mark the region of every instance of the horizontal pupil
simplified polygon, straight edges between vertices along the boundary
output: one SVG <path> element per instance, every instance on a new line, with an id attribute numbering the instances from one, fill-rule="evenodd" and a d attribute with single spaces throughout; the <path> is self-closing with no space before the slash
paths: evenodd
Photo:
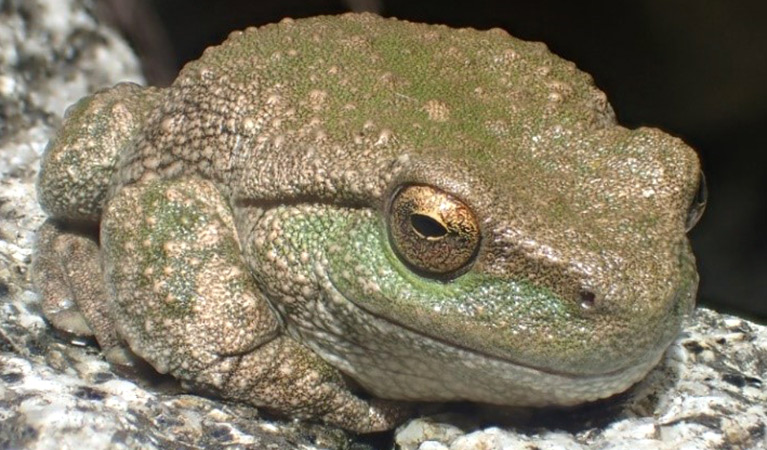
<path id="1" fill-rule="evenodd" d="M 413 213 L 410 217 L 412 228 L 420 235 L 428 239 L 437 239 L 445 236 L 448 232 L 444 226 L 436 220 L 429 216 L 417 213 Z"/>

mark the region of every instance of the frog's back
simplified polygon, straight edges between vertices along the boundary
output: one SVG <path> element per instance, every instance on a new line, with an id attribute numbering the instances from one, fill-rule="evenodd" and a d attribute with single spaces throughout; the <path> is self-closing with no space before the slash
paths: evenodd
<path id="1" fill-rule="evenodd" d="M 188 170 L 197 170 L 229 187 L 235 196 L 253 199 L 282 199 L 286 197 L 317 197 L 357 203 L 378 197 L 389 180 L 380 177 L 400 154 L 467 161 L 486 178 L 506 179 L 492 173 L 507 171 L 506 163 L 530 158 L 529 137 L 550 132 L 553 125 L 590 130 L 614 123 L 613 114 L 603 94 L 593 87 L 590 77 L 548 52 L 544 44 L 519 41 L 501 30 L 481 31 L 412 23 L 365 14 L 350 14 L 342 16 L 292 20 L 233 33 L 224 44 L 207 49 L 200 59 L 187 65 L 176 80 L 133 158 L 128 161 L 121 182 L 132 182 L 152 172 L 169 177 Z"/>

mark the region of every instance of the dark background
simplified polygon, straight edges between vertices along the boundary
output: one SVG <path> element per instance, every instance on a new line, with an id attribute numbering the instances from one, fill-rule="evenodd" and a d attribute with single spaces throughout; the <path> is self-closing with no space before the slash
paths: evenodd
<path id="1" fill-rule="evenodd" d="M 518 38 L 545 42 L 553 52 L 573 62 L 593 76 L 597 85 L 606 92 L 622 124 L 631 128 L 643 125 L 656 126 L 680 137 L 700 152 L 708 182 L 710 204 L 702 220 L 691 234 L 701 273 L 700 302 L 719 310 L 748 315 L 763 322 L 767 319 L 767 185 L 767 147 L 764 136 L 767 131 L 767 0 L 711 1 L 690 0 L 597 1 L 487 1 L 483 2 L 376 0 L 279 0 L 275 1 L 217 0 L 111 0 L 98 2 L 97 12 L 124 32 L 140 56 L 150 84 L 168 85 L 184 62 L 198 57 L 206 46 L 221 42 L 231 30 L 278 21 L 282 18 L 341 13 L 351 8 L 373 10 L 380 14 L 414 21 L 484 29 L 499 26 Z"/>

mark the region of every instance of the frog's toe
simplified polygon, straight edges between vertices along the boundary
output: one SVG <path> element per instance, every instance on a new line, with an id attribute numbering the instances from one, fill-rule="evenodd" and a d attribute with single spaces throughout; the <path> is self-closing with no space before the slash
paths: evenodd
<path id="1" fill-rule="evenodd" d="M 109 363 L 126 368 L 142 368 L 147 365 L 141 358 L 136 355 L 125 346 L 115 346 L 108 349 L 104 350 L 104 357 Z"/>
<path id="2" fill-rule="evenodd" d="M 412 415 L 412 410 L 405 403 L 378 399 L 366 400 L 358 399 L 357 402 L 351 402 L 352 409 L 360 409 L 357 411 L 346 411 L 343 409 L 332 412 L 323 417 L 324 421 L 358 433 L 369 433 L 389 430 L 400 424 Z"/>
<path id="3" fill-rule="evenodd" d="M 51 220 L 47 220 L 38 231 L 32 270 L 33 281 L 42 295 L 42 307 L 45 317 L 59 330 L 79 336 L 92 336 L 93 332 L 78 306 L 76 299 L 77 293 L 72 278 L 73 274 L 72 269 L 77 269 L 67 260 L 72 254 L 78 251 L 74 248 L 82 243 L 75 235 L 69 234 L 62 230 L 60 226 Z"/>
<path id="4" fill-rule="evenodd" d="M 93 336 L 93 333 L 83 315 L 69 299 L 58 302 L 55 302 L 59 304 L 54 308 L 49 307 L 44 309 L 45 316 L 55 328 L 66 333 L 78 336 Z M 64 303 L 71 304 L 71 310 L 59 305 Z M 44 303 L 48 303 L 44 299 Z"/>

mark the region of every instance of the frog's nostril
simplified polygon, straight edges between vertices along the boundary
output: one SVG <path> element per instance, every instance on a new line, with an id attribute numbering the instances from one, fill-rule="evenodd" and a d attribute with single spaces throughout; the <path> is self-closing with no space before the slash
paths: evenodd
<path id="1" fill-rule="evenodd" d="M 596 296 L 594 292 L 587 290 L 581 289 L 578 294 L 580 304 L 582 308 L 587 310 L 593 308 L 596 302 Z"/>

